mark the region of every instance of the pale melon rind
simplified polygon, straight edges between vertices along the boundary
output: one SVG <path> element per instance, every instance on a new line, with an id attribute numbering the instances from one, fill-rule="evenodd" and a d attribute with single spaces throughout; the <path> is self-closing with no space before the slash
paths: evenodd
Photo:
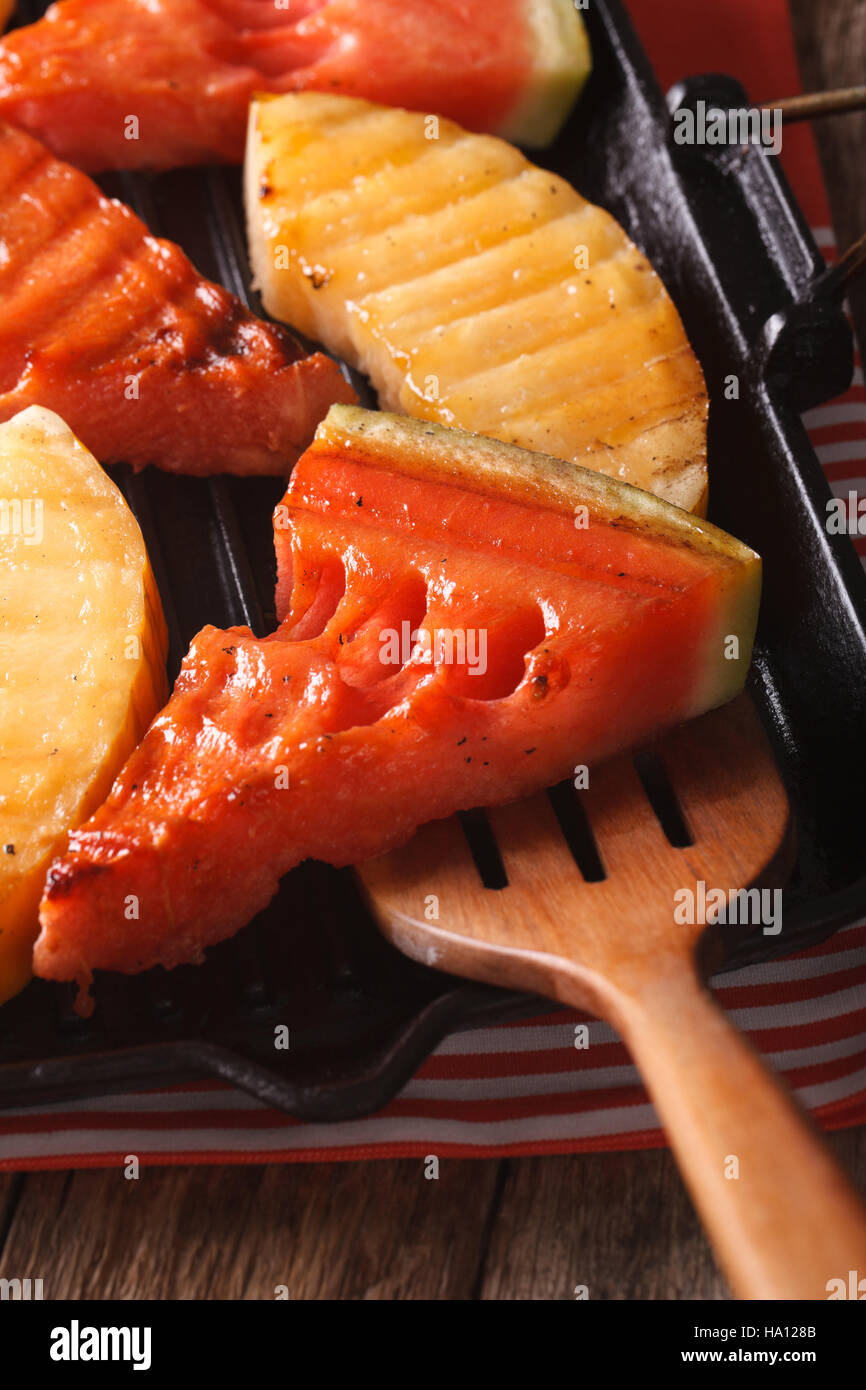
<path id="1" fill-rule="evenodd" d="M 592 62 L 589 40 L 581 15 L 574 0 L 527 0 L 527 19 L 532 32 L 533 46 L 532 77 L 519 103 L 497 133 L 506 139 L 531 148 L 543 148 L 555 138 L 577 99 L 590 73 Z"/>
<path id="2" fill-rule="evenodd" d="M 119 490 L 57 414 L 32 406 L 0 427 L 0 668 L 4 673 L 0 698 L 0 1003 L 30 979 L 32 947 L 38 928 L 38 907 L 48 863 L 63 848 L 67 832 L 86 819 L 107 794 L 115 775 L 167 697 L 165 666 L 168 634 L 142 535 Z M 28 502 L 29 528 L 17 522 Z"/>
<path id="3" fill-rule="evenodd" d="M 334 450 L 364 450 L 365 445 L 387 459 L 389 468 L 410 476 L 437 478 L 477 492 L 500 493 L 574 516 L 577 506 L 586 506 L 590 516 L 608 519 L 620 527 L 646 533 L 670 546 L 684 547 L 718 564 L 714 579 L 720 588 L 714 623 L 704 636 L 704 652 L 696 668 L 702 673 L 681 713 L 686 719 L 730 701 L 743 687 L 749 669 L 760 604 L 762 564 L 756 552 L 721 529 L 648 492 L 591 469 L 482 436 L 424 421 L 351 406 L 333 405 L 315 436 Z M 731 637 L 736 637 L 737 656 L 726 654 L 734 651 Z"/>

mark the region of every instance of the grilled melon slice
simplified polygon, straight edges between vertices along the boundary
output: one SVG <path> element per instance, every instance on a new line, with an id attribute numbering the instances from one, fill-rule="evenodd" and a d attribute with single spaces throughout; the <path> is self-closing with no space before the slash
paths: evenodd
<path id="1" fill-rule="evenodd" d="M 34 960 L 39 975 L 88 983 L 94 969 L 135 970 L 199 960 L 204 949 L 232 934 L 268 903 L 284 873 L 309 856 L 343 866 L 395 848 L 421 824 L 469 807 L 504 803 L 572 775 L 576 762 L 593 763 L 735 696 L 746 678 L 757 614 L 762 564 L 754 552 L 704 521 L 601 474 L 484 438 L 386 413 L 334 406 L 297 465 L 275 517 L 280 628 L 261 640 L 246 627 L 204 629 L 195 637 L 168 704 L 120 773 L 109 796 L 49 869 Z M 141 908 L 126 922 L 130 898 Z"/>
<path id="2" fill-rule="evenodd" d="M 384 409 L 452 425 L 594 468 L 654 493 L 688 510 L 703 512 L 706 501 L 706 394 L 703 376 L 677 313 L 659 277 L 611 216 L 585 200 L 561 178 L 530 164 L 516 148 L 497 138 L 468 133 L 452 122 L 330 94 L 308 93 L 259 98 L 251 108 L 246 167 L 246 193 L 251 259 L 266 308 L 368 373 Z"/>
<path id="3" fill-rule="evenodd" d="M 84 820 L 107 794 L 116 773 L 167 696 L 165 665 L 167 638 L 163 614 L 141 533 L 119 490 L 56 414 L 33 406 L 0 426 L 0 825 L 0 1002 L 17 992 L 30 978 L 32 949 L 38 928 L 38 906 L 49 861 L 65 844 L 66 832 Z"/>

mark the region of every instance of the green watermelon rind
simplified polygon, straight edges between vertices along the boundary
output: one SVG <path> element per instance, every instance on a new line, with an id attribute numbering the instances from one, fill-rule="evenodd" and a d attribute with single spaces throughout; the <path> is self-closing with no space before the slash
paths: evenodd
<path id="1" fill-rule="evenodd" d="M 429 421 L 339 404 L 332 406 L 316 433 L 316 440 L 364 454 L 366 446 L 394 470 L 413 477 L 434 478 L 489 495 L 498 493 L 573 516 L 578 506 L 586 506 L 590 515 L 615 523 L 619 528 L 652 534 L 659 541 L 732 563 L 723 571 L 724 589 L 714 627 L 705 633 L 703 654 L 697 665 L 699 677 L 683 705 L 682 718 L 691 717 L 725 703 L 742 690 L 749 669 L 758 616 L 761 587 L 761 560 L 755 551 L 710 522 L 623 481 L 567 461 Z M 725 655 L 728 637 L 737 636 L 740 651 L 734 660 Z"/>
<path id="2" fill-rule="evenodd" d="M 553 141 L 570 113 L 590 73 L 592 61 L 588 36 L 575 0 L 526 0 L 527 22 L 531 32 L 533 51 L 530 77 L 509 117 L 494 133 L 514 143 L 530 148 L 543 148 Z"/>

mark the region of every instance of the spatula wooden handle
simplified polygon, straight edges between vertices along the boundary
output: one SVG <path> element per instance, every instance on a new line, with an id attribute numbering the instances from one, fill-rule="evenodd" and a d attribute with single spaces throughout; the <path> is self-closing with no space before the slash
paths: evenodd
<path id="1" fill-rule="evenodd" d="M 866 1209 L 807 1119 L 703 988 L 687 960 L 672 960 L 669 970 L 620 998 L 615 1020 L 647 1084 L 695 1204 L 735 1294 L 744 1299 L 826 1299 L 841 1279 L 847 1292 L 866 1276 Z"/>

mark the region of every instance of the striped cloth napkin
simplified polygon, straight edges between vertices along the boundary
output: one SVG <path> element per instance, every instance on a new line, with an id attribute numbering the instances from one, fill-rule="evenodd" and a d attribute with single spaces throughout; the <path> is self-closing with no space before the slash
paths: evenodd
<path id="1" fill-rule="evenodd" d="M 0 1168 L 86 1167 L 118 1163 L 130 1152 L 151 1163 L 353 1159 L 393 1156 L 488 1156 L 656 1147 L 664 1143 L 656 1117 L 625 1048 L 606 1024 L 589 1020 L 589 1048 L 574 1047 L 577 1013 L 558 1011 L 518 1023 L 459 1032 L 447 1038 L 387 1109 L 366 1119 L 334 1125 L 303 1124 L 221 1083 L 211 1082 L 0 1114 Z M 797 955 L 724 975 L 716 992 L 721 1004 L 824 1127 L 839 1128 L 866 1122 L 866 920 Z M 786 0 L 707 0 L 699 6 L 692 0 L 630 0 L 632 16 L 664 87 L 688 73 L 713 70 L 737 75 L 757 101 L 792 94 L 799 86 Z M 833 489 L 844 498 L 850 489 L 866 494 L 866 395 L 859 357 L 853 386 L 843 398 L 809 412 L 805 421 Z M 815 148 L 808 128 L 786 130 L 782 160 L 827 261 L 835 259 L 836 247 Z M 866 557 L 866 537 L 854 541 Z"/>

